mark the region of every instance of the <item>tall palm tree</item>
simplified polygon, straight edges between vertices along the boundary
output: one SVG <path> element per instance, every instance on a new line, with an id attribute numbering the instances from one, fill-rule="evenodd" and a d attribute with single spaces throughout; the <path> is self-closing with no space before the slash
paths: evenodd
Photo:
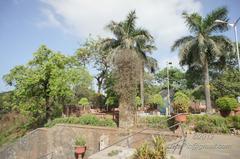
<path id="1" fill-rule="evenodd" d="M 218 19 L 221 20 L 228 21 L 227 15 L 228 11 L 224 6 L 213 11 L 204 18 L 197 13 L 189 14 L 185 12 L 183 14 L 183 18 L 184 18 L 189 30 L 192 35 L 180 38 L 176 41 L 172 47 L 172 52 L 178 48 L 179 48 L 180 65 L 188 65 L 189 68 L 194 67 L 199 67 L 203 70 L 204 76 L 204 80 L 205 94 L 207 109 L 209 113 L 212 109 L 211 104 L 210 94 L 209 77 L 209 65 L 210 63 L 219 59 L 226 54 L 226 49 L 225 51 L 226 46 L 231 46 L 231 41 L 224 36 L 220 35 L 215 35 L 213 34 L 225 31 L 228 29 L 226 25 L 214 22 Z"/>
<path id="2" fill-rule="evenodd" d="M 150 33 L 146 30 L 141 28 L 137 28 L 136 25 L 136 19 L 137 19 L 135 11 L 131 11 L 125 20 L 118 23 L 113 21 L 108 25 L 105 27 L 114 34 L 115 38 L 111 38 L 107 39 L 104 40 L 104 47 L 106 48 L 119 49 L 131 49 L 135 50 L 138 54 L 141 60 L 140 75 L 140 87 L 141 101 L 143 107 L 144 105 L 144 65 L 150 62 L 153 62 L 153 60 L 150 61 L 147 55 L 147 53 L 151 53 L 155 48 L 153 45 L 154 40 Z"/>

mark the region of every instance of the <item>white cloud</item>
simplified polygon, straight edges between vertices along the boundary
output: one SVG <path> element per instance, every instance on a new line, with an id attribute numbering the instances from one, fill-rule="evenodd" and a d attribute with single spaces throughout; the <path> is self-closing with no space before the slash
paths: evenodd
<path id="1" fill-rule="evenodd" d="M 157 52 L 161 52 L 161 49 L 170 51 L 170 45 L 178 38 L 186 34 L 187 32 L 186 27 L 182 18 L 181 14 L 183 11 L 192 12 L 201 12 L 201 3 L 197 1 L 193 0 L 42 0 L 43 4 L 44 4 L 42 9 L 44 14 L 46 17 L 46 21 L 39 23 L 45 26 L 51 26 L 58 27 L 71 34 L 80 38 L 86 38 L 89 34 L 105 36 L 110 34 L 103 28 L 112 20 L 117 21 L 124 19 L 128 12 L 135 9 L 138 17 L 138 25 L 147 29 L 154 35 L 159 51 Z"/>

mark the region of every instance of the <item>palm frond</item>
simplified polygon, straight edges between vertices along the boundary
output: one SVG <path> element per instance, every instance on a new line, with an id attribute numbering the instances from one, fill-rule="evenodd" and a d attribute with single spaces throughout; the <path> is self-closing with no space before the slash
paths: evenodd
<path id="1" fill-rule="evenodd" d="M 107 38 L 105 40 L 104 38 L 101 42 L 101 46 L 103 50 L 108 50 L 117 48 L 119 45 L 119 41 L 115 39 Z"/>
<path id="2" fill-rule="evenodd" d="M 131 10 L 127 17 L 125 21 L 123 23 L 125 29 L 128 34 L 135 30 L 136 19 L 137 19 L 136 15 L 136 11 L 134 9 L 132 12 Z"/>
<path id="3" fill-rule="evenodd" d="M 216 35 L 218 36 L 212 36 L 210 37 L 216 44 L 220 50 L 222 55 L 224 54 L 228 54 L 229 55 L 233 53 L 234 52 L 234 48 L 233 44 L 231 40 L 225 36 L 221 35 Z"/>
<path id="4" fill-rule="evenodd" d="M 121 38 L 122 38 L 125 33 L 125 31 L 124 31 L 121 23 L 116 23 L 118 22 L 111 21 L 106 27 L 106 29 L 112 32 L 116 37 L 120 39 Z"/>
<path id="5" fill-rule="evenodd" d="M 171 48 L 171 51 L 175 51 L 175 50 L 183 45 L 188 42 L 194 39 L 194 37 L 192 36 L 186 36 L 181 38 L 177 40 L 176 40 Z"/>
<path id="6" fill-rule="evenodd" d="M 203 21 L 203 26 L 204 30 L 208 33 L 217 32 L 223 32 L 227 30 L 228 28 L 226 24 L 222 23 L 217 23 L 214 21 L 219 20 L 226 21 L 227 23 L 228 19 L 228 16 L 227 18 L 228 11 L 226 7 L 220 7 L 222 8 L 217 8 L 217 9 L 212 11 L 211 13 L 207 15 L 205 19 Z"/>
<path id="7" fill-rule="evenodd" d="M 185 18 L 185 23 L 186 23 L 189 29 L 189 31 L 195 33 L 201 31 L 202 17 L 197 13 L 190 14 L 190 15 L 185 12 L 183 12 L 183 15 L 182 13 L 184 20 Z"/>
<path id="8" fill-rule="evenodd" d="M 147 41 L 153 41 L 153 37 L 152 36 L 147 30 L 140 28 L 136 28 L 131 34 L 130 36 L 135 38 L 138 39 L 143 39 Z"/>

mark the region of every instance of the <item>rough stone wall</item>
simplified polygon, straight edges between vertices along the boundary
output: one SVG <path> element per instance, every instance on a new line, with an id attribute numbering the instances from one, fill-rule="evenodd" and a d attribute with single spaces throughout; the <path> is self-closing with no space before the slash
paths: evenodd
<path id="1" fill-rule="evenodd" d="M 0 151 L 0 158 L 3 159 L 33 159 L 43 155 L 47 153 L 48 144 L 47 133 L 47 129 L 41 128 L 39 129 L 37 129 L 29 133 L 12 144 L 9 145 Z"/>
<path id="2" fill-rule="evenodd" d="M 130 132 L 125 129 L 112 128 L 100 127 L 84 126 L 67 124 L 59 124 L 51 128 L 47 128 L 37 129 L 31 133 L 25 136 L 16 142 L 0 152 L 0 158 L 3 159 L 66 159 L 74 159 L 74 144 L 76 137 L 81 135 L 86 139 L 87 145 L 87 151 L 84 159 L 91 155 L 99 151 L 100 136 L 104 135 L 109 137 L 108 141 L 110 145 L 124 138 L 129 135 L 134 134 L 140 130 L 135 130 Z M 144 142 L 148 142 L 151 141 L 151 136 L 154 135 L 159 134 L 161 131 L 150 130 L 142 132 L 129 138 L 129 140 L 123 140 L 114 146 L 128 146 L 132 148 L 136 148 Z M 176 136 L 168 132 L 162 135 L 166 137 L 167 142 L 168 141 L 176 139 Z"/>

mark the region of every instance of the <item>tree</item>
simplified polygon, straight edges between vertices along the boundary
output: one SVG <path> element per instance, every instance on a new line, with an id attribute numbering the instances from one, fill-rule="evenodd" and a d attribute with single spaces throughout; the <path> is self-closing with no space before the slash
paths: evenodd
<path id="1" fill-rule="evenodd" d="M 137 28 L 136 25 L 136 19 L 137 19 L 135 11 L 131 11 L 125 20 L 119 23 L 112 21 L 106 28 L 112 32 L 116 38 L 113 38 L 105 39 L 103 45 L 104 43 L 105 48 L 109 48 L 117 50 L 120 49 L 129 49 L 133 50 L 138 53 L 138 57 L 141 59 L 141 63 L 139 68 L 140 72 L 140 89 L 141 93 L 142 106 L 144 106 L 144 65 L 148 63 L 152 63 L 147 66 L 156 66 L 157 62 L 152 59 L 154 58 L 147 57 L 146 53 L 151 53 L 152 50 L 156 48 L 153 46 L 153 42 L 154 42 L 153 38 L 150 33 L 146 30 L 141 28 Z M 150 68 L 153 70 L 153 67 Z"/>
<path id="2" fill-rule="evenodd" d="M 4 92 L 0 93 L 0 114 L 4 113 L 9 112 L 13 109 L 14 109 L 14 104 L 13 99 L 14 101 L 13 95 L 13 91 L 8 91 L 10 92 Z"/>
<path id="3" fill-rule="evenodd" d="M 110 61 L 109 59 L 112 52 L 110 50 L 102 48 L 102 43 L 103 39 L 101 38 L 99 38 L 95 39 L 90 37 L 90 38 L 87 39 L 83 46 L 76 51 L 76 56 L 79 61 L 85 66 L 91 62 L 93 63 L 93 67 L 99 72 L 95 75 L 95 79 L 97 80 L 97 87 L 98 85 L 97 93 L 100 94 L 105 80 L 108 75 L 110 67 Z"/>
<path id="4" fill-rule="evenodd" d="M 225 71 L 215 79 L 212 82 L 212 90 L 214 99 L 216 99 L 220 97 L 227 96 L 232 96 L 236 98 L 236 97 L 240 96 L 240 72 L 236 69 L 225 69 Z"/>
<path id="5" fill-rule="evenodd" d="M 138 72 L 140 64 L 140 60 L 139 62 L 137 53 L 130 49 L 122 49 L 117 52 L 119 53 L 114 56 L 114 68 L 113 72 L 116 79 L 116 82 L 114 86 L 114 89 L 117 94 L 119 98 L 119 126 L 125 128 L 126 128 L 130 127 L 134 125 L 134 119 L 136 111 L 135 98 L 137 94 L 137 85 L 139 81 L 139 74 Z"/>
<path id="6" fill-rule="evenodd" d="M 222 20 L 227 21 L 227 14 L 228 12 L 226 8 L 222 7 L 217 9 L 213 11 L 204 18 L 199 15 L 198 13 L 188 14 L 186 12 L 182 13 L 190 32 L 194 35 L 192 35 L 181 38 L 176 41 L 172 47 L 172 52 L 178 48 L 179 48 L 179 52 L 180 62 L 181 65 L 188 65 L 190 68 L 196 66 L 203 70 L 204 78 L 204 83 L 206 103 L 208 112 L 210 112 L 212 107 L 211 106 L 210 92 L 209 77 L 209 63 L 217 61 L 227 54 L 232 49 L 232 45 L 230 40 L 224 36 L 220 35 L 213 35 L 214 33 L 226 31 L 228 27 L 224 24 L 214 22 L 218 19 Z"/>
<path id="7" fill-rule="evenodd" d="M 85 109 L 88 105 L 89 107 L 89 102 L 87 98 L 81 98 L 78 104 L 82 106 L 83 106 L 85 112 Z"/>
<path id="8" fill-rule="evenodd" d="M 177 68 L 169 68 L 169 83 L 170 89 L 173 89 L 174 91 L 186 89 L 186 82 L 187 82 L 185 77 L 185 73 L 181 70 Z M 155 78 L 158 83 L 160 83 L 162 88 L 165 89 L 167 88 L 168 77 L 167 76 L 167 68 L 164 68 L 155 74 Z"/>
<path id="9" fill-rule="evenodd" d="M 135 97 L 135 102 L 137 107 L 141 106 L 141 98 L 138 96 Z"/>
<path id="10" fill-rule="evenodd" d="M 10 71 L 10 73 L 4 76 L 4 80 L 10 85 L 15 87 L 14 91 L 14 96 L 16 100 L 16 104 L 21 111 L 29 112 L 34 118 L 43 118 L 48 121 L 52 116 L 54 111 L 59 108 L 59 103 L 62 107 L 67 102 L 75 95 L 73 90 L 75 86 L 80 86 L 78 85 L 90 88 L 91 84 L 92 78 L 86 70 L 80 66 L 78 62 L 74 58 L 66 56 L 60 53 L 52 51 L 43 45 L 34 54 L 34 58 L 25 65 L 17 66 Z"/>

